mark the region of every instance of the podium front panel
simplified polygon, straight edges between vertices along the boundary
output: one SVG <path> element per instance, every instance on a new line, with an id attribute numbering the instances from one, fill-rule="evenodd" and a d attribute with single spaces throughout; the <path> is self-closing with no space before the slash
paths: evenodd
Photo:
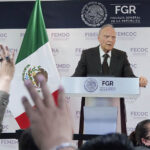
<path id="1" fill-rule="evenodd" d="M 137 97 L 139 94 L 139 78 L 124 78 L 106 77 L 63 77 L 61 81 L 62 86 L 64 87 L 65 93 L 66 95 L 73 96 L 92 97 L 132 97 Z"/>

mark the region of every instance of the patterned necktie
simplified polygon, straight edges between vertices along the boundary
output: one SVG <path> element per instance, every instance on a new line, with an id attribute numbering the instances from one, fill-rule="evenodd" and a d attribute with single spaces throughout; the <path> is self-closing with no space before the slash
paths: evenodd
<path id="1" fill-rule="evenodd" d="M 104 59 L 102 66 L 102 70 L 103 76 L 105 76 L 109 75 L 109 68 L 107 60 L 109 56 L 107 53 L 103 55 Z"/>

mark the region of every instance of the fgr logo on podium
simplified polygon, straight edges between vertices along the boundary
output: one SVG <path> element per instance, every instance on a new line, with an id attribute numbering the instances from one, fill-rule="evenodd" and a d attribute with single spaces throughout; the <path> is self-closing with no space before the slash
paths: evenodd
<path id="1" fill-rule="evenodd" d="M 101 83 L 103 87 L 104 86 L 113 86 L 114 84 L 114 82 L 112 81 L 104 80 L 103 79 Z"/>
<path id="2" fill-rule="evenodd" d="M 100 85 L 100 91 L 104 91 L 102 92 L 109 91 L 115 91 L 116 89 L 116 87 L 114 85 L 114 81 L 110 80 L 101 80 Z"/>
<path id="3" fill-rule="evenodd" d="M 115 8 L 115 14 L 121 13 L 124 14 L 136 14 L 136 6 L 134 5 L 116 5 Z"/>

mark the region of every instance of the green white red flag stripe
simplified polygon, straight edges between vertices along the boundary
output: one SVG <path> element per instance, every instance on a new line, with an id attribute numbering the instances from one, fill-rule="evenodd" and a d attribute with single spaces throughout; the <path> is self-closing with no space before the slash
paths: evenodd
<path id="1" fill-rule="evenodd" d="M 24 109 L 22 105 L 21 99 L 24 95 L 30 98 L 30 97 L 27 91 L 24 86 L 24 80 L 29 79 L 30 79 L 36 88 L 39 93 L 40 93 L 40 84 L 39 86 L 36 80 L 36 76 L 40 73 L 42 73 L 45 77 L 47 79 L 47 83 L 50 89 L 50 91 L 56 98 L 57 96 L 57 91 L 60 83 L 60 79 L 52 53 L 48 40 L 48 38 L 43 17 L 42 13 L 40 0 L 37 0 L 32 11 L 26 31 L 18 56 L 16 60 L 16 68 L 14 78 L 12 82 L 12 87 L 10 93 L 10 98 L 9 107 L 13 114 L 19 126 L 23 129 L 28 128 L 30 124 L 28 119 L 24 111 Z M 33 104 L 31 99 L 29 99 L 32 104 Z"/>

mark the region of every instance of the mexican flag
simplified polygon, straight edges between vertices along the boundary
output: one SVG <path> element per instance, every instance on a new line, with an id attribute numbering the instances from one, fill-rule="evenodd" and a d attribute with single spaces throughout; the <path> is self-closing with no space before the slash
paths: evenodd
<path id="1" fill-rule="evenodd" d="M 47 83 L 50 89 L 50 91 L 54 96 L 56 99 L 57 95 L 57 90 L 59 86 L 60 82 L 60 79 L 52 53 L 49 43 L 48 37 L 46 32 L 45 25 L 42 13 L 41 5 L 40 0 L 37 0 L 32 11 L 26 31 L 18 56 L 16 60 L 16 68 L 14 78 L 12 82 L 12 86 L 10 93 L 10 98 L 9 107 L 21 129 L 25 129 L 25 128 L 29 127 L 30 124 L 23 107 L 21 99 L 23 95 L 24 96 L 30 97 L 27 91 L 24 86 L 24 80 L 30 79 L 37 90 L 40 94 L 40 86 L 37 82 L 36 80 L 36 76 L 40 73 L 44 75 L 47 81 Z M 33 104 L 32 100 L 29 101 Z"/>

